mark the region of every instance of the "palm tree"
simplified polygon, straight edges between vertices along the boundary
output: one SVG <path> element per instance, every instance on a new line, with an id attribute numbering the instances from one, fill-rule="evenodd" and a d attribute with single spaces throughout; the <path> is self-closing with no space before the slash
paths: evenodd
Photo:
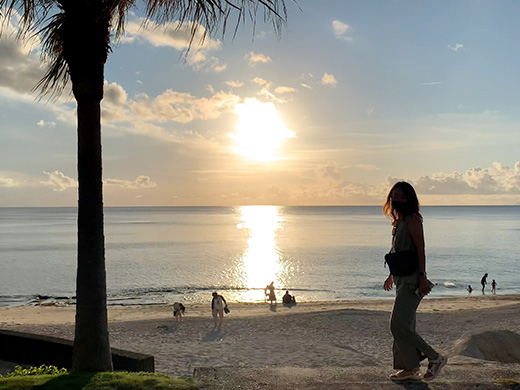
<path id="1" fill-rule="evenodd" d="M 107 320 L 102 178 L 101 128 L 100 105 L 103 98 L 104 67 L 111 48 L 112 34 L 116 39 L 123 34 L 128 11 L 132 8 L 142 6 L 147 15 L 145 19 L 165 23 L 177 20 L 183 25 L 190 25 L 192 41 L 201 25 L 205 28 L 203 37 L 219 30 L 224 34 L 229 16 L 233 14 L 237 16 L 236 27 L 248 17 L 254 26 L 258 9 L 263 9 L 265 19 L 273 23 L 274 30 L 279 33 L 286 20 L 286 9 L 283 0 L 24 0 L 0 0 L 0 15 L 6 22 L 15 10 L 21 17 L 18 38 L 23 39 L 26 35 L 36 33 L 42 38 L 44 58 L 50 65 L 48 71 L 37 87 L 42 95 L 57 96 L 70 79 L 73 95 L 77 103 L 78 163 L 78 228 L 75 337 L 72 368 L 76 371 L 111 371 L 112 367 Z"/>

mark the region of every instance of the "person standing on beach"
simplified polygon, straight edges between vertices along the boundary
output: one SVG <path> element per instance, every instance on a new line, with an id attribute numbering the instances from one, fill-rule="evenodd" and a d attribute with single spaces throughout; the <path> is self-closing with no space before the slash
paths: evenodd
<path id="1" fill-rule="evenodd" d="M 493 279 L 491 284 L 492 290 L 491 289 L 492 293 L 492 294 L 496 294 L 496 288 L 497 284 L 495 280 L 496 279 Z"/>
<path id="2" fill-rule="evenodd" d="M 481 280 L 482 289 L 482 293 L 484 296 L 485 292 L 485 286 L 487 283 L 487 281 L 488 273 L 485 273 Z"/>
<path id="3" fill-rule="evenodd" d="M 468 285 L 467 290 L 469 294 L 471 294 L 473 290 L 472 286 L 470 285 Z"/>
<path id="4" fill-rule="evenodd" d="M 393 235 L 391 253 L 409 251 L 416 251 L 418 260 L 416 271 L 406 276 L 399 276 L 390 274 L 384 283 L 384 289 L 389 292 L 396 283 L 396 295 L 390 321 L 390 328 L 394 339 L 393 348 L 393 367 L 399 371 L 389 376 L 393 381 L 413 380 L 420 380 L 422 376 L 419 372 L 421 360 L 428 357 L 428 370 L 422 378 L 426 380 L 433 380 L 439 373 L 448 360 L 446 356 L 434 350 L 416 331 L 416 311 L 423 297 L 431 292 L 431 285 L 426 277 L 426 269 L 424 243 L 423 220 L 416 192 L 410 184 L 405 182 L 398 182 L 391 189 L 383 206 L 383 212 L 392 221 Z"/>
<path id="5" fill-rule="evenodd" d="M 269 298 L 270 304 L 276 303 L 276 297 L 275 293 L 274 282 L 271 282 L 266 288 L 268 291 L 269 289 Z"/>
<path id="6" fill-rule="evenodd" d="M 216 291 L 212 293 L 213 298 L 211 304 L 212 311 L 212 315 L 214 320 L 214 330 L 220 331 L 223 320 L 224 314 L 224 309 L 228 306 L 223 296 L 218 294 Z"/>

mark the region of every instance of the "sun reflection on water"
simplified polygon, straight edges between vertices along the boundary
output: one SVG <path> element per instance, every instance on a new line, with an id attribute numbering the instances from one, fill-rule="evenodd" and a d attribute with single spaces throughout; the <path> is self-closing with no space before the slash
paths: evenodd
<path id="1" fill-rule="evenodd" d="M 238 209 L 240 213 L 239 221 L 237 228 L 246 230 L 247 242 L 247 247 L 241 257 L 239 264 L 242 285 L 248 289 L 248 296 L 243 298 L 250 300 L 263 300 L 264 296 L 263 288 L 269 283 L 274 282 L 275 286 L 279 288 L 285 284 L 281 254 L 276 241 L 278 231 L 283 228 L 282 223 L 283 221 L 277 206 L 243 206 Z"/>

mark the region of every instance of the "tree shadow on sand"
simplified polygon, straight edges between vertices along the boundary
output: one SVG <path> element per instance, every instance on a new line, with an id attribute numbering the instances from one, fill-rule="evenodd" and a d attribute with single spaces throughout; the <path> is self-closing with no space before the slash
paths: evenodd
<path id="1" fill-rule="evenodd" d="M 169 325 L 161 325 L 156 327 L 159 329 L 160 329 L 162 334 L 173 334 L 178 332 L 180 325 L 180 324 L 175 323 L 168 326 Z"/>
<path id="2" fill-rule="evenodd" d="M 212 330 L 204 337 L 203 341 L 222 341 L 225 335 L 225 333 L 218 331 Z"/>
<path id="3" fill-rule="evenodd" d="M 53 389 L 82 390 L 90 381 L 96 374 L 91 372 L 73 372 L 64 375 L 60 375 L 48 381 L 39 388 L 44 389 L 48 388 Z"/>
<path id="4" fill-rule="evenodd" d="M 407 380 L 409 381 L 405 381 L 399 382 L 393 381 L 396 385 L 400 385 L 403 389 L 410 390 L 431 390 L 431 389 L 426 382 L 418 380 Z"/>

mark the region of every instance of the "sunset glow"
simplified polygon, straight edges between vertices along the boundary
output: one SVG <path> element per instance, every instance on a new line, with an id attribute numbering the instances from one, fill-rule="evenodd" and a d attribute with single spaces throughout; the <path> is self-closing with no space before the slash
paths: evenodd
<path id="1" fill-rule="evenodd" d="M 263 103 L 255 99 L 246 99 L 244 103 L 235 105 L 235 112 L 239 117 L 236 128 L 236 132 L 230 135 L 234 142 L 234 151 L 238 154 L 259 161 L 268 162 L 277 159 L 276 152 L 280 145 L 285 139 L 295 137 L 295 132 L 286 128 L 273 103 Z"/>

